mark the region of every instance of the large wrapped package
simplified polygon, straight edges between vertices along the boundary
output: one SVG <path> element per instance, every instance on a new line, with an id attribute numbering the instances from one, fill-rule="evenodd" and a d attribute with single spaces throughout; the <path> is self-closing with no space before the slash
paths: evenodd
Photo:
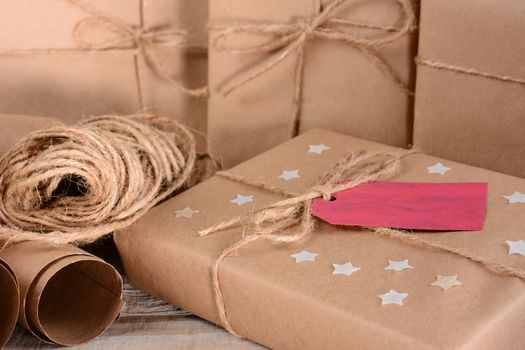
<path id="1" fill-rule="evenodd" d="M 343 163 L 334 163 L 352 150 L 366 162 L 365 154 L 400 153 L 399 149 L 326 131 L 314 129 L 198 185 L 155 208 L 129 229 L 117 234 L 115 239 L 127 273 L 133 285 L 256 342 L 277 349 L 519 349 L 525 340 L 523 325 L 525 321 L 525 180 L 419 153 L 404 153 L 387 183 L 401 185 L 406 182 L 426 183 L 444 189 L 471 186 L 484 188 L 485 195 L 476 197 L 478 224 L 469 232 L 465 226 L 453 226 L 460 231 L 424 231 L 408 226 L 408 232 L 366 225 L 370 228 L 333 225 L 310 218 L 309 200 L 327 194 L 327 187 L 320 186 L 319 177 L 329 169 L 334 175 Z M 392 197 L 369 201 L 373 194 L 364 185 L 348 190 L 348 195 L 360 192 L 362 201 L 342 212 L 346 217 L 357 211 L 357 219 L 366 220 L 377 204 L 387 208 L 376 214 L 391 223 L 403 217 L 410 220 L 416 215 L 426 215 L 427 224 L 442 229 L 444 223 L 469 221 L 462 204 L 471 194 L 446 190 L 421 198 L 419 211 L 400 213 L 398 203 L 413 198 L 402 192 Z M 326 199 L 316 198 L 312 205 L 336 205 L 344 192 L 336 192 Z M 453 209 L 438 200 L 454 194 L 461 203 Z M 309 234 L 299 236 L 311 223 L 315 226 Z M 369 161 L 367 173 L 374 174 L 375 163 Z M 356 174 L 348 178 L 356 181 L 361 178 Z M 334 186 L 347 185 L 336 181 Z"/>

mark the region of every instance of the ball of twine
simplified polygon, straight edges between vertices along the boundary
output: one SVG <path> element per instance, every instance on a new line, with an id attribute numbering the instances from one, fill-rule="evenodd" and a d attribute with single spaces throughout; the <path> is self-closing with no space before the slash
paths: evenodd
<path id="1" fill-rule="evenodd" d="M 189 181 L 196 162 L 196 152 L 194 138 L 189 130 L 175 121 L 154 116 L 138 116 L 107 116 L 90 118 L 74 126 L 59 126 L 35 132 L 24 138 L 0 159 L 0 241 L 7 243 L 28 240 L 45 240 L 55 244 L 73 243 L 78 245 L 92 242 L 105 235 L 130 225 L 151 208 Z"/>

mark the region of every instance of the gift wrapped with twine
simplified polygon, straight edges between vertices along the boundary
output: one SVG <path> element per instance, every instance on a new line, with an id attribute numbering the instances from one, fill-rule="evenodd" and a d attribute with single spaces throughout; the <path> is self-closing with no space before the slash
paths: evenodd
<path id="1" fill-rule="evenodd" d="M 256 0 L 211 0 L 210 7 L 209 137 L 213 148 L 229 167 L 247 159 L 313 127 L 320 127 L 404 148 L 410 143 L 414 70 L 416 11 L 412 0 L 388 0 L 366 1 L 361 0 L 305 1 L 301 0 L 260 2 Z M 248 108 L 251 115 L 245 116 Z"/>
<path id="2" fill-rule="evenodd" d="M 121 114 L 132 114 L 141 112 L 156 113 L 173 118 L 202 133 L 206 133 L 207 57 L 207 32 L 205 27 L 208 9 L 207 0 L 186 1 L 182 0 L 158 0 L 153 2 L 142 0 L 118 0 L 109 2 L 97 0 L 53 0 L 44 2 L 37 0 L 27 0 L 22 2 L 12 1 L 6 3 L 4 12 L 0 17 L 0 70 L 3 80 L 0 92 L 4 97 L 0 102 L 0 110 L 7 113 L 52 116 L 73 123 L 86 116 L 116 113 Z M 205 143 L 203 138 L 198 138 L 198 144 L 204 148 Z"/>
<path id="3" fill-rule="evenodd" d="M 525 189 L 525 180 L 441 159 L 318 129 L 312 130 L 231 169 L 222 172 L 155 208 L 115 238 L 128 276 L 133 285 L 226 328 L 232 333 L 276 349 L 344 349 L 353 348 L 384 349 L 386 345 L 393 349 L 432 348 L 463 349 L 493 349 L 510 348 L 523 340 L 525 259 L 510 249 L 509 242 L 523 241 L 523 204 L 511 204 L 503 196 Z M 445 183 L 478 182 L 489 183 L 484 230 L 460 232 L 405 231 L 384 227 L 333 226 L 311 215 L 312 201 L 330 200 L 333 195 L 336 206 L 339 192 L 376 180 L 403 182 L 434 182 Z M 383 303 L 381 297 L 393 290 L 405 297 L 401 305 Z M 440 162 L 450 169 L 444 175 L 432 174 L 427 168 Z M 410 264 L 403 272 L 388 269 L 390 261 Z M 439 283 L 439 275 L 458 279 L 454 288 Z M 337 266 L 346 266 L 350 262 L 354 273 L 336 273 Z M 183 284 L 187 288 L 172 288 Z"/>

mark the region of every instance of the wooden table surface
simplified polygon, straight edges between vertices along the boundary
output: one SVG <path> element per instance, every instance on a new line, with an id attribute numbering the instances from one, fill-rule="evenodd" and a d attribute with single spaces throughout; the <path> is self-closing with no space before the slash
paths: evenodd
<path id="1" fill-rule="evenodd" d="M 87 343 L 65 349 L 109 349 L 113 350 L 124 349 L 138 350 L 147 349 L 161 350 L 165 349 L 206 350 L 222 349 L 235 350 L 260 350 L 267 349 L 246 339 L 241 339 L 231 335 L 223 329 L 174 306 L 168 304 L 131 287 L 124 276 L 124 289 L 123 293 L 125 304 L 120 316 L 101 336 Z M 62 347 L 43 342 L 18 325 L 5 349 L 58 349 Z M 88 250 L 114 265 L 121 272 L 120 262 L 112 241 L 105 243 L 102 251 L 99 246 L 94 250 Z"/>

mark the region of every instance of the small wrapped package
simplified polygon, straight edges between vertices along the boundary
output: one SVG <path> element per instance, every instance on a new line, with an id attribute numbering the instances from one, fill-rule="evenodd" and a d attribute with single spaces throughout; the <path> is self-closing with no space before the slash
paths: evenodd
<path id="1" fill-rule="evenodd" d="M 9 338 L 15 326 L 18 314 L 19 302 L 19 289 L 17 280 L 12 270 L 6 262 L 0 259 L 0 339 L 0 348 L 3 347 Z"/>
<path id="2" fill-rule="evenodd" d="M 115 238 L 127 274 L 133 285 L 243 336 L 273 349 L 517 349 L 525 340 L 523 325 L 525 321 L 525 180 L 418 153 L 407 153 L 386 181 L 399 184 L 410 182 L 454 186 L 463 182 L 485 184 L 485 195 L 480 203 L 481 225 L 473 231 L 403 231 L 381 228 L 342 227 L 311 218 L 314 229 L 300 239 L 295 235 L 306 227 L 308 200 L 323 195 L 330 196 L 320 184 L 319 177 L 330 169 L 334 175 L 341 164 L 332 165 L 350 151 L 375 152 L 402 152 L 396 148 L 317 129 L 314 129 L 206 181 L 155 208 L 129 229 L 118 233 Z M 449 208 L 439 204 L 430 211 L 429 219 L 435 226 L 451 219 L 462 221 L 465 217 L 452 213 L 451 217 L 431 214 Z M 381 215 L 390 221 L 399 218 L 387 210 Z M 297 227 L 285 222 L 289 218 L 299 218 Z M 338 192 L 331 194 L 330 203 L 338 203 Z M 298 202 L 304 205 L 302 210 L 291 210 Z M 392 208 L 397 210 L 395 197 Z M 338 187 L 346 182 L 334 182 Z"/>
<path id="3" fill-rule="evenodd" d="M 133 114 L 139 112 L 151 112 L 173 117 L 204 134 L 206 130 L 207 33 L 205 26 L 208 10 L 207 0 L 151 0 L 52 0 L 43 2 L 39 0 L 6 2 L 0 17 L 0 75 L 2 76 L 0 110 L 5 113 L 54 116 L 73 122 L 84 116 L 111 114 Z"/>
<path id="4" fill-rule="evenodd" d="M 411 0 L 362 0 L 358 1 L 336 0 L 332 1 L 308 0 L 269 1 L 249 0 L 211 0 L 210 5 L 210 21 L 209 76 L 210 96 L 208 112 L 209 136 L 213 151 L 223 158 L 225 166 L 229 167 L 271 148 L 290 138 L 313 127 L 320 127 L 404 148 L 410 142 L 412 119 L 412 91 L 415 69 L 413 62 L 416 41 L 414 6 Z"/>
<path id="5" fill-rule="evenodd" d="M 523 17 L 525 2 L 518 0 L 504 1 L 490 0 L 481 2 L 474 0 L 455 1 L 451 0 L 424 0 L 421 5 L 420 38 L 418 64 L 414 143 L 416 147 L 430 154 L 525 178 L 525 117 L 525 66 L 522 61 L 525 54 L 525 24 Z"/>
<path id="6" fill-rule="evenodd" d="M 0 258 L 7 262 L 18 279 L 20 287 L 20 307 L 18 315 L 18 322 L 36 336 L 45 341 L 69 346 L 79 344 L 90 340 L 101 334 L 117 317 L 123 305 L 122 296 L 122 279 L 114 268 L 100 259 L 76 247 L 58 247 L 44 242 L 24 242 L 10 245 L 0 251 Z"/>

